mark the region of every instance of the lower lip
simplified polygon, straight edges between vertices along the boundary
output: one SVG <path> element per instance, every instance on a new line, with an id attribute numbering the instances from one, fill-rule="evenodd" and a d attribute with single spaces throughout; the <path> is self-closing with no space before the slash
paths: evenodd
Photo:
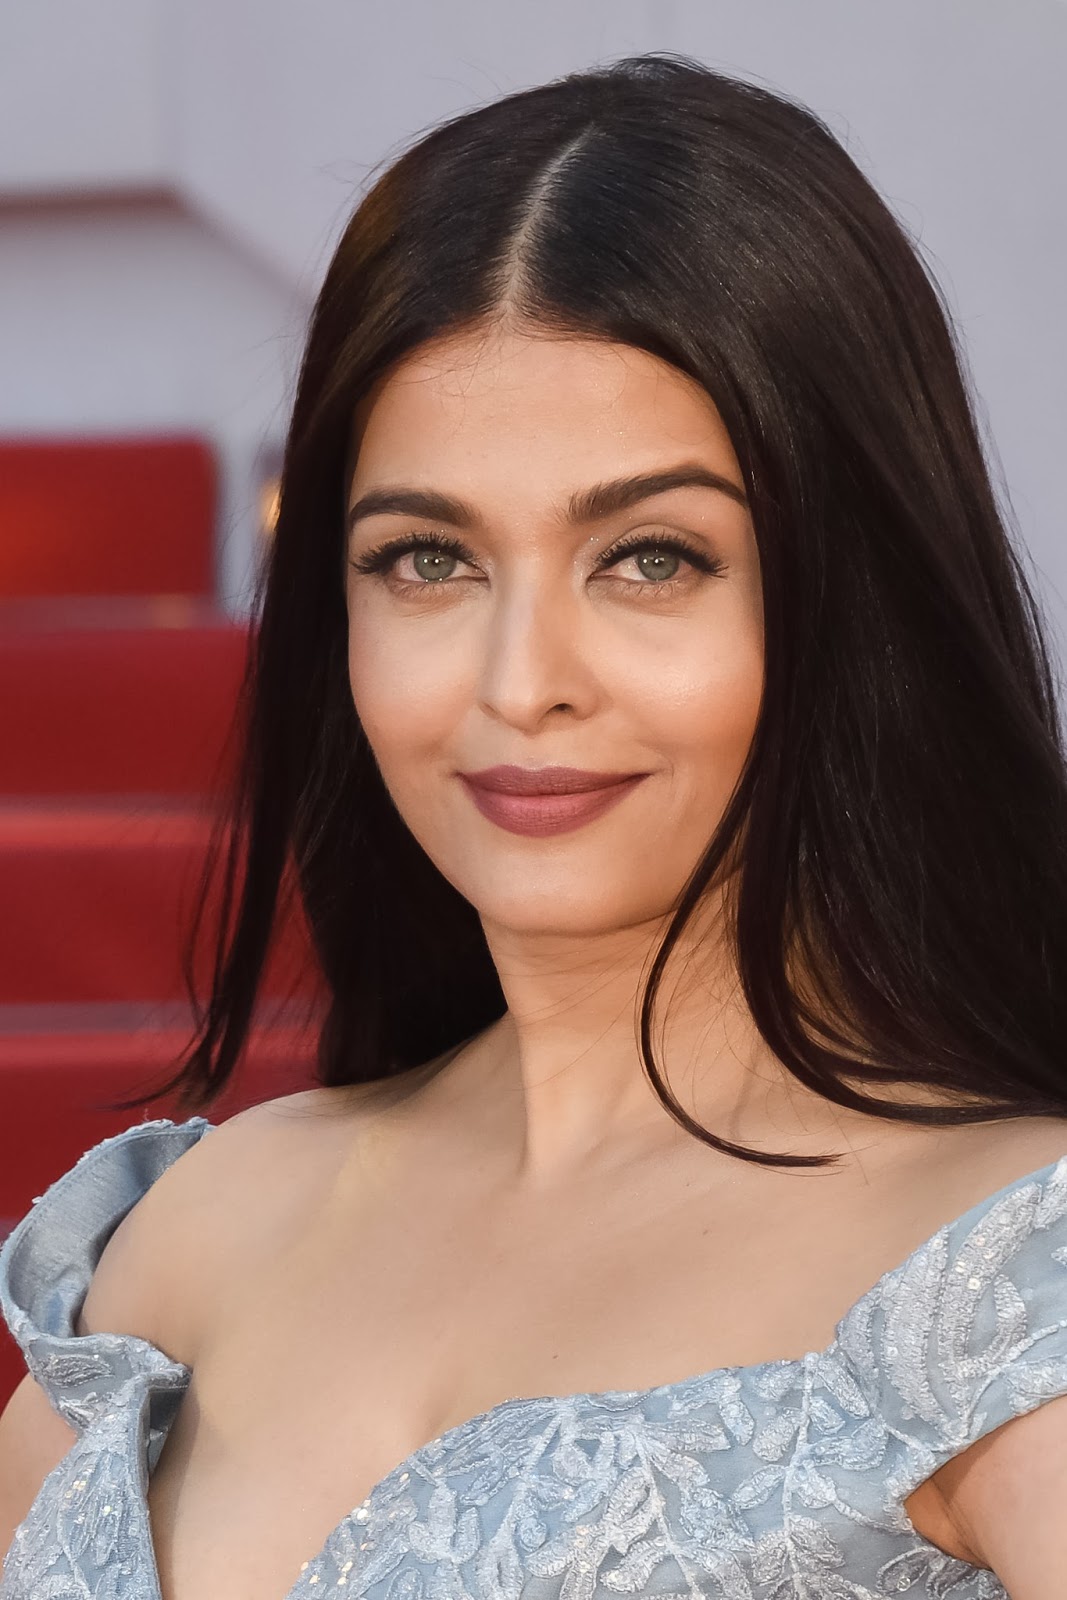
<path id="1" fill-rule="evenodd" d="M 623 799 L 644 779 L 644 773 L 615 784 L 594 790 L 569 794 L 535 795 L 504 794 L 483 788 L 464 779 L 464 785 L 481 814 L 505 830 L 517 834 L 535 837 L 545 837 L 570 831 L 599 817 Z"/>

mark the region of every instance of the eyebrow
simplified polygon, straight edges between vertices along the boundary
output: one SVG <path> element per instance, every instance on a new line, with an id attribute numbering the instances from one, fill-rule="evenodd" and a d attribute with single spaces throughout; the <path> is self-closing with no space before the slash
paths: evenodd
<path id="1" fill-rule="evenodd" d="M 720 492 L 747 508 L 748 502 L 744 491 L 729 479 L 702 466 L 683 465 L 676 468 L 642 474 L 600 483 L 570 496 L 563 519 L 567 524 L 583 524 L 605 519 L 656 495 L 684 487 L 701 487 Z M 476 511 L 469 503 L 434 490 L 398 487 L 367 491 L 350 509 L 347 520 L 350 528 L 363 518 L 386 513 L 412 514 L 458 526 L 472 526 L 480 520 Z"/>

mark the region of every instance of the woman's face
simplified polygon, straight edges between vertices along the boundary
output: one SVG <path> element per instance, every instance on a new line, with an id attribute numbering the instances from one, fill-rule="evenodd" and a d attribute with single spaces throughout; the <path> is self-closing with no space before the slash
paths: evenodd
<path id="1" fill-rule="evenodd" d="M 382 381 L 357 414 L 347 575 L 350 679 L 355 706 L 397 809 L 425 852 L 490 925 L 533 933 L 607 933 L 666 915 L 707 845 L 739 775 L 754 731 L 762 688 L 762 613 L 757 552 L 736 456 L 716 408 L 701 388 L 669 365 L 630 346 L 507 331 L 459 335 L 416 351 Z M 583 794 L 510 794 L 518 785 L 559 788 L 548 768 L 579 769 Z"/>

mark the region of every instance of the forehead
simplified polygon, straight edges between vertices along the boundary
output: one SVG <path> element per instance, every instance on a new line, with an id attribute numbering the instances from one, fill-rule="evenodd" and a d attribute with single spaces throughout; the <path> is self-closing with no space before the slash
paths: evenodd
<path id="1" fill-rule="evenodd" d="M 739 472 L 731 441 L 715 405 L 697 382 L 654 355 L 618 342 L 498 329 L 450 336 L 416 350 L 386 375 L 360 404 L 354 421 L 355 479 L 360 485 L 401 472 L 426 478 L 445 468 L 491 478 L 537 466 L 538 472 L 596 474 L 640 470 L 685 457 L 702 459 L 715 469 Z"/>

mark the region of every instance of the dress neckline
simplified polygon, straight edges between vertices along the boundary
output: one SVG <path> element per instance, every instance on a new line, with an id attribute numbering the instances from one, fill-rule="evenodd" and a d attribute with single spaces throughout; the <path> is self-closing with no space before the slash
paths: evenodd
<path id="1" fill-rule="evenodd" d="M 327 1535 L 319 1549 L 303 1563 L 292 1584 L 277 1600 L 298 1600 L 304 1572 L 328 1559 L 335 1543 L 344 1536 L 353 1520 L 369 1513 L 371 1506 L 399 1481 L 419 1470 L 426 1458 L 439 1455 L 466 1434 L 488 1424 L 504 1414 L 524 1409 L 550 1416 L 585 1406 L 611 1408 L 647 1404 L 659 1397 L 674 1396 L 712 1387 L 723 1379 L 750 1377 L 777 1369 L 802 1369 L 813 1363 L 832 1360 L 839 1351 L 846 1324 L 870 1305 L 876 1304 L 890 1282 L 901 1277 L 938 1241 L 969 1232 L 971 1224 L 1012 1193 L 1053 1178 L 1061 1168 L 1067 1174 L 1067 1151 L 1059 1157 L 1009 1181 L 939 1227 L 895 1265 L 885 1270 L 840 1316 L 828 1345 L 794 1357 L 781 1357 L 754 1363 L 721 1366 L 665 1383 L 627 1390 L 611 1389 L 569 1392 L 563 1395 L 507 1396 L 484 1410 L 458 1422 L 416 1447 L 373 1484 L 362 1501 L 347 1512 Z M 151 1567 L 153 1600 L 163 1600 L 148 1511 L 146 1478 L 144 1510 L 146 1546 Z M 148 1341 L 120 1335 L 144 1347 L 171 1360 Z M 188 1377 L 191 1369 L 173 1361 L 171 1365 Z M 215 1126 L 205 1122 L 205 1132 Z"/>

